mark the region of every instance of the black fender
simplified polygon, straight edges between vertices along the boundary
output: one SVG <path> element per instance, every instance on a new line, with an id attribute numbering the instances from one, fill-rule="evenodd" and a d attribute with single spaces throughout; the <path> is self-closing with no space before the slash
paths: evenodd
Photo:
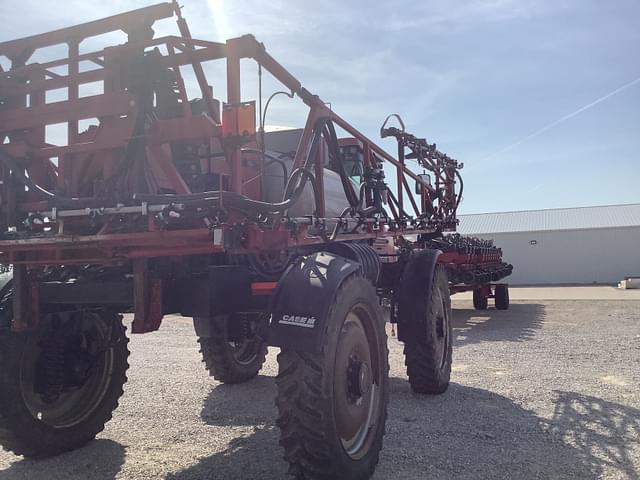
<path id="1" fill-rule="evenodd" d="M 431 293 L 435 271 L 441 251 L 426 249 L 425 250 L 412 251 L 404 267 L 399 281 L 396 298 L 397 308 L 398 340 L 405 342 L 411 338 L 424 334 L 416 329 L 417 322 L 413 321 L 415 315 L 423 314 L 425 303 L 421 302 L 417 303 L 415 299 L 425 299 L 427 313 L 430 309 Z"/>
<path id="2" fill-rule="evenodd" d="M 301 257 L 288 267 L 279 282 L 272 301 L 272 314 L 268 337 L 269 346 L 319 353 L 322 348 L 326 333 L 327 313 L 342 282 L 351 275 L 362 270 L 361 264 L 329 252 L 317 252 L 310 255 Z"/>

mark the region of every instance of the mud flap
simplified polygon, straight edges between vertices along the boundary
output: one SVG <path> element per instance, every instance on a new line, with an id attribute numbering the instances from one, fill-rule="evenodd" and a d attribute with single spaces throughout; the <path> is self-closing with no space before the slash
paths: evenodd
<path id="1" fill-rule="evenodd" d="M 350 275 L 362 269 L 360 264 L 328 252 L 319 252 L 300 258 L 288 268 L 279 283 L 272 304 L 272 318 L 268 338 L 269 345 L 302 351 L 321 352 L 325 336 L 326 317 L 330 306 L 341 283 Z"/>
<path id="2" fill-rule="evenodd" d="M 398 313 L 397 317 L 398 333 L 398 339 L 403 342 L 425 333 L 416 330 L 417 322 L 412 319 L 417 315 L 430 311 L 431 291 L 438 258 L 441 253 L 439 250 L 421 250 L 412 252 L 403 270 L 399 283 L 397 295 L 397 303 Z M 423 299 L 427 302 L 426 311 L 422 302 L 418 308 L 417 299 Z"/>

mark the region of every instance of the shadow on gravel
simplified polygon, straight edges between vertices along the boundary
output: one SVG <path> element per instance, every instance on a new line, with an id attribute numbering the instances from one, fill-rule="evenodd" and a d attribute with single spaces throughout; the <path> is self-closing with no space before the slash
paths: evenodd
<path id="1" fill-rule="evenodd" d="M 640 466 L 637 462 L 640 457 L 640 410 L 607 401 L 594 397 L 573 392 L 557 391 L 554 414 L 549 426 L 549 432 L 573 446 L 577 451 L 582 462 L 599 477 L 606 473 L 616 472 L 621 479 L 640 480 Z"/>
<path id="2" fill-rule="evenodd" d="M 518 405 L 508 398 L 489 391 L 452 383 L 446 394 L 434 396 L 414 395 L 405 379 L 392 378 L 387 433 L 379 467 L 375 478 L 380 480 L 390 478 L 395 480 L 424 479 L 522 479 L 539 478 L 570 479 L 590 479 L 596 476 L 590 462 L 585 462 L 583 451 L 568 446 L 550 432 L 545 420 Z"/>
<path id="3" fill-rule="evenodd" d="M 507 341 L 520 342 L 532 339 L 535 335 L 537 330 L 541 328 L 545 318 L 545 306 L 541 304 L 511 304 L 508 310 L 497 310 L 493 309 L 481 310 L 453 308 L 452 324 L 454 329 L 456 346 L 490 341 Z"/>
<path id="4" fill-rule="evenodd" d="M 206 424 L 215 426 L 238 427 L 236 438 L 232 439 L 224 451 L 202 459 L 195 465 L 182 471 L 168 475 L 166 480 L 176 480 L 279 479 L 286 478 L 287 466 L 282 459 L 282 452 L 278 444 L 279 433 L 275 425 L 277 411 L 275 405 L 276 388 L 274 378 L 261 375 L 247 383 L 236 385 L 217 385 L 209 394 L 203 405 L 201 416 Z"/>
<path id="5" fill-rule="evenodd" d="M 559 392 L 554 419 L 548 421 L 519 406 L 508 398 L 485 390 L 452 384 L 445 394 L 437 396 L 414 395 L 405 379 L 391 378 L 389 413 L 384 447 L 374 480 L 455 479 L 529 478 L 586 479 L 601 477 L 604 472 L 635 480 L 639 479 L 631 455 L 631 449 L 640 434 L 640 410 L 569 392 Z M 259 377 L 243 385 L 230 386 L 220 385 L 213 389 L 204 403 L 201 417 L 209 425 L 239 427 L 236 436 L 224 451 L 202 459 L 196 465 L 166 477 L 171 480 L 185 480 L 241 478 L 258 480 L 287 478 L 274 420 L 276 415 L 274 404 L 275 386 L 272 377 Z"/>
<path id="6" fill-rule="evenodd" d="M 112 480 L 116 478 L 124 462 L 125 448 L 119 443 L 106 439 L 98 439 L 77 450 L 47 459 L 32 460 L 24 459 L 13 463 L 8 469 L 0 471 L 0 478 L 10 480 L 65 480 L 69 478 L 84 478 L 94 480 Z"/>

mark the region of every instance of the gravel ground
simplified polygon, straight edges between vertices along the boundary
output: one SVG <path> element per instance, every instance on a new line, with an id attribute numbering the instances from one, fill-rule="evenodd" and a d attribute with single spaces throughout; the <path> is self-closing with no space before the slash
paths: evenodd
<path id="1" fill-rule="evenodd" d="M 509 311 L 474 312 L 465 300 L 454 302 L 456 337 L 452 383 L 447 393 L 434 397 L 412 395 L 405 375 L 401 344 L 391 337 L 391 396 L 385 443 L 375 479 L 583 478 L 640 479 L 640 301 L 539 301 L 514 303 Z M 274 422 L 276 351 L 271 351 L 261 376 L 245 385 L 226 386 L 209 379 L 200 363 L 194 334 L 187 319 L 170 317 L 159 332 L 133 337 L 130 376 L 120 408 L 99 438 L 82 449 L 49 460 L 29 461 L 0 450 L 0 479 L 56 480 L 168 479 L 173 480 L 287 478 Z"/>

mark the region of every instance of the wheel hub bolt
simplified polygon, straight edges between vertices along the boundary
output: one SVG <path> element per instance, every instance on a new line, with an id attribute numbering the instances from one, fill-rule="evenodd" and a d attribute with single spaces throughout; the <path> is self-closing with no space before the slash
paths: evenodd
<path id="1" fill-rule="evenodd" d="M 349 360 L 347 371 L 347 379 L 348 393 L 357 399 L 368 393 L 371 387 L 371 372 L 367 363 L 361 361 L 356 357 L 351 356 Z"/>

